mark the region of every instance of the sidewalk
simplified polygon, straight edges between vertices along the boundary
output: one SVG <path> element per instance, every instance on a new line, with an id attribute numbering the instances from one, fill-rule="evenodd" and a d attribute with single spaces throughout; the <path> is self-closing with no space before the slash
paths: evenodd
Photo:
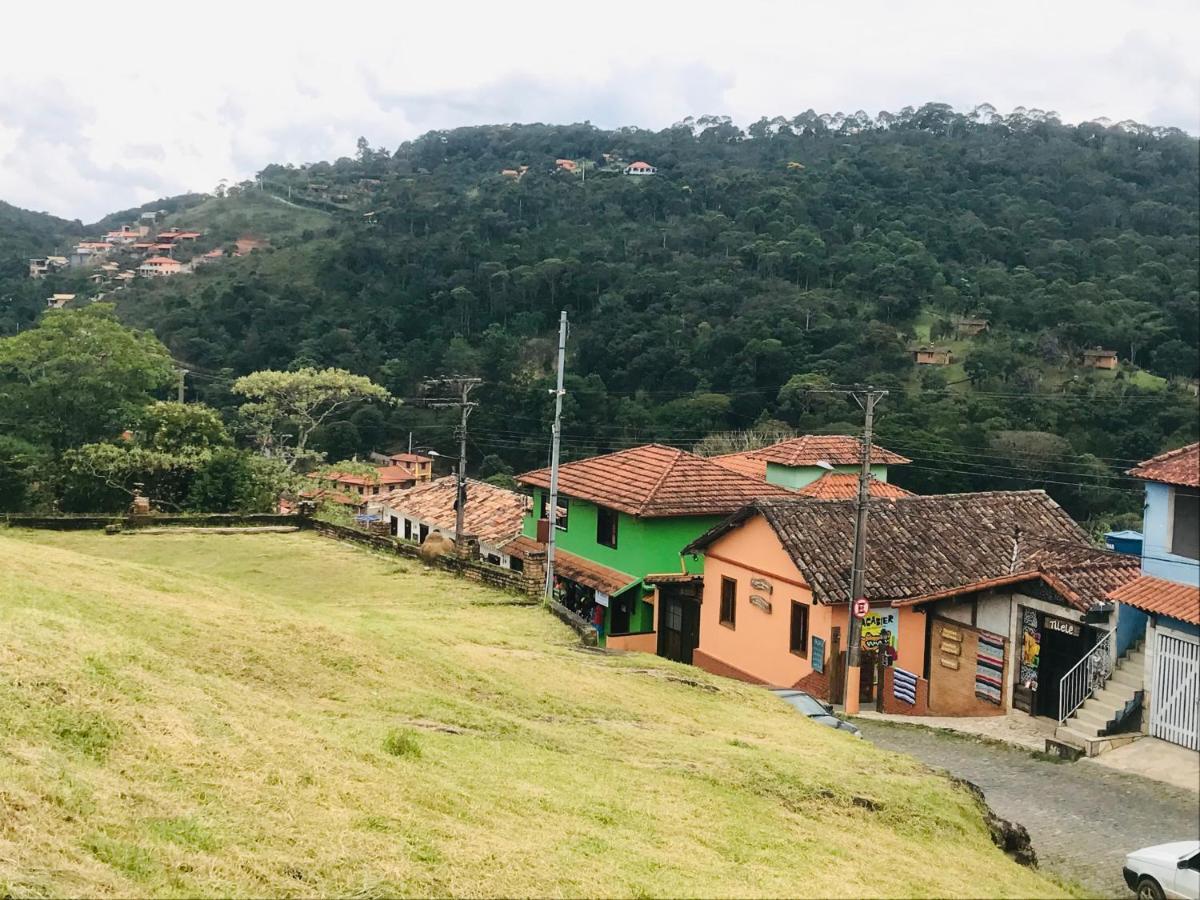
<path id="1" fill-rule="evenodd" d="M 1137 775 L 1200 794 L 1200 754 L 1155 738 L 1144 736 L 1137 740 L 1095 757 L 1078 761 L 1088 766 L 1097 766 Z M 1020 712 L 1011 712 L 1003 716 L 969 717 L 910 716 L 881 713 L 871 710 L 862 710 L 857 718 L 873 721 L 921 726 L 931 729 L 941 729 L 967 735 L 1000 741 L 1030 751 L 1045 751 L 1045 739 L 1053 736 L 1056 724 L 1048 719 L 1031 717 Z"/>
<path id="2" fill-rule="evenodd" d="M 882 713 L 872 710 L 861 710 L 858 717 L 870 720 L 922 726 L 1001 741 L 1029 750 L 1044 751 L 1046 738 L 1053 737 L 1055 724 L 1049 720 L 1037 718 L 1021 713 L 1011 713 L 1004 715 L 977 717 L 910 716 Z"/>
<path id="3" fill-rule="evenodd" d="M 1087 760 L 1091 764 L 1144 776 L 1200 794 L 1200 753 L 1145 735 L 1138 740 Z"/>

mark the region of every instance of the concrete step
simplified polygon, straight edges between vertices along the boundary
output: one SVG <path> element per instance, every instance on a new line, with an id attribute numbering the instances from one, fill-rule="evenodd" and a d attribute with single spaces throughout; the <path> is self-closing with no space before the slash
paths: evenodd
<path id="1" fill-rule="evenodd" d="M 1082 726 L 1099 731 L 1105 730 L 1113 717 L 1106 709 L 1095 707 L 1089 708 L 1086 704 L 1075 711 L 1073 718 Z"/>
<path id="2" fill-rule="evenodd" d="M 1129 650 L 1120 662 L 1144 666 L 1146 659 L 1144 651 L 1140 650 Z"/>
<path id="3" fill-rule="evenodd" d="M 1124 671 L 1136 674 L 1140 677 L 1144 675 L 1145 669 L 1144 663 L 1135 661 L 1123 660 L 1118 662 L 1117 666 L 1115 671 Z"/>
<path id="4" fill-rule="evenodd" d="M 1113 708 L 1123 708 L 1133 698 L 1135 693 L 1134 689 L 1127 685 L 1113 683 L 1111 680 L 1105 688 L 1095 693 L 1092 698 L 1097 701 Z"/>
<path id="5" fill-rule="evenodd" d="M 1139 690 L 1143 689 L 1144 680 L 1142 672 L 1118 668 L 1113 673 L 1108 684 L 1108 686 L 1119 690 L 1118 685 L 1123 685 L 1135 690 Z"/>
<path id="6" fill-rule="evenodd" d="M 1055 736 L 1058 740 L 1076 747 L 1082 750 L 1086 749 L 1090 743 L 1096 741 L 1096 736 L 1079 730 L 1075 728 L 1064 725 L 1056 728 L 1055 732 Z"/>

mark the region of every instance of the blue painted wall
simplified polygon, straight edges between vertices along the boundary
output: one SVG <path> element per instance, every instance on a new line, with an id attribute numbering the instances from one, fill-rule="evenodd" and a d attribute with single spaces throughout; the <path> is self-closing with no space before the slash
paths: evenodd
<path id="1" fill-rule="evenodd" d="M 1121 657 L 1134 643 L 1145 638 L 1145 631 L 1148 615 L 1140 610 L 1120 603 L 1118 609 L 1117 632 L 1116 636 L 1117 644 L 1117 655 Z"/>
<path id="2" fill-rule="evenodd" d="M 1144 536 L 1142 569 L 1146 574 L 1189 585 L 1200 585 L 1200 562 L 1170 553 L 1172 524 L 1171 519 L 1171 486 L 1147 481 L 1143 532 Z"/>

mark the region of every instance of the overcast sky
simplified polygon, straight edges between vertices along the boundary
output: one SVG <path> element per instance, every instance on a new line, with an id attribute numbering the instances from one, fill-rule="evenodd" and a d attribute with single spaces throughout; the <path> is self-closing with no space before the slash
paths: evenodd
<path id="1" fill-rule="evenodd" d="M 270 162 L 301 163 L 352 155 L 358 135 L 389 148 L 433 128 L 512 121 L 570 122 L 662 128 L 688 115 L 728 114 L 743 126 L 764 115 L 888 109 L 941 100 L 964 110 L 988 101 L 1005 113 L 1017 106 L 1057 111 L 1066 121 L 1131 119 L 1200 133 L 1200 4 L 1196 0 L 1127 2 L 1109 0 L 820 2 L 755 0 L 628 3 L 330 2 L 242 0 L 146 5 L 8 0 L 0 17 L 0 200 L 90 222 L 111 211 L 190 190 L 210 191 L 220 178 L 243 179 Z"/>

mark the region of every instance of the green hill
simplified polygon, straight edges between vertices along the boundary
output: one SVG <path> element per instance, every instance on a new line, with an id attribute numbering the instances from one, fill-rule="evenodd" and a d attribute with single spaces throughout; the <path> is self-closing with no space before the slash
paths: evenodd
<path id="1" fill-rule="evenodd" d="M 507 595 L 309 535 L 106 535 L 0 532 L 0 619 L 5 677 L 0 682 L 0 894 L 7 896 L 865 896 L 1052 896 L 1062 891 L 1037 873 L 1013 864 L 991 844 L 977 804 L 967 793 L 912 762 L 803 719 L 764 691 L 654 658 L 582 653 L 571 632 L 538 606 L 514 605 Z"/>

